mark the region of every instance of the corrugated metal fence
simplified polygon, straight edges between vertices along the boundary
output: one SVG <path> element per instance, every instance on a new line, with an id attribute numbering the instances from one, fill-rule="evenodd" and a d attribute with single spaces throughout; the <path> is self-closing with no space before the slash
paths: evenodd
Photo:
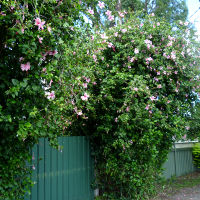
<path id="1" fill-rule="evenodd" d="M 31 195 L 26 197 L 25 196 L 25 200 L 93 200 L 93 191 L 91 188 L 91 184 L 93 177 L 93 165 L 90 154 L 90 147 L 89 142 L 86 137 L 76 136 L 78 137 L 63 137 L 59 138 L 59 144 L 65 148 L 60 152 L 50 147 L 47 139 L 40 139 L 39 144 L 34 146 L 32 153 L 34 158 L 33 163 L 35 170 L 33 171 L 32 180 L 36 183 L 31 190 Z"/>
<path id="2" fill-rule="evenodd" d="M 90 148 L 89 141 L 86 137 L 78 136 L 73 137 L 63 137 L 59 138 L 59 144 L 64 147 L 61 153 L 49 146 L 47 139 L 40 139 L 39 144 L 34 146 L 32 150 L 32 154 L 34 158 L 32 165 L 34 166 L 35 170 L 33 170 L 32 179 L 36 184 L 32 187 L 30 196 L 25 197 L 25 200 L 94 200 L 94 192 L 91 187 L 91 183 L 93 179 L 94 174 L 93 163 L 90 154 Z M 168 179 L 172 176 L 180 176 L 195 171 L 196 169 L 193 164 L 192 157 L 192 145 L 188 148 L 174 148 L 168 155 L 168 159 L 163 166 L 164 169 L 163 176 Z"/>
<path id="3" fill-rule="evenodd" d="M 168 160 L 164 163 L 163 168 L 165 168 L 164 173 L 163 171 L 163 176 L 168 179 L 169 178 L 170 178 L 173 176 L 180 176 L 196 171 L 196 169 L 193 164 L 192 153 L 192 149 L 191 147 L 185 148 L 174 148 L 168 155 Z"/>

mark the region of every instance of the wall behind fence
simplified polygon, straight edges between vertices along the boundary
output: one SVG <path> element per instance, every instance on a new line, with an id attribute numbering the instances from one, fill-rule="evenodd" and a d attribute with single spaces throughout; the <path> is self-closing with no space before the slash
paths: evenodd
<path id="1" fill-rule="evenodd" d="M 192 148 L 190 147 L 181 148 L 181 146 L 179 146 L 179 148 L 172 149 L 172 150 L 168 155 L 168 160 L 164 163 L 163 168 L 165 169 L 163 173 L 163 176 L 168 179 L 169 178 L 170 178 L 173 176 L 179 176 L 183 175 L 196 171 L 196 169 L 193 164 L 192 153 Z"/>
<path id="2" fill-rule="evenodd" d="M 35 168 L 32 175 L 32 180 L 36 183 L 31 190 L 31 195 L 25 197 L 25 200 L 94 200 L 92 188 L 91 190 L 91 185 L 93 178 L 93 165 L 92 160 L 90 154 L 90 147 L 89 142 L 86 137 L 78 136 L 74 137 L 63 137 L 59 138 L 59 144 L 63 146 L 62 153 L 56 150 L 49 146 L 48 140 L 43 138 L 39 140 L 39 144 L 34 146 L 32 152 L 33 158 L 34 156 L 33 164 Z"/>

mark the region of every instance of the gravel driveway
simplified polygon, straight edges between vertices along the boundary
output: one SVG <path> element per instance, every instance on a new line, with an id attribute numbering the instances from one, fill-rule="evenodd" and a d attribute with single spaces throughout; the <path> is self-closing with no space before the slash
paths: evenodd
<path id="1" fill-rule="evenodd" d="M 166 189 L 163 190 L 160 188 L 157 189 L 159 190 L 160 189 L 160 191 L 157 196 L 150 200 L 200 200 L 200 172 L 196 172 L 180 177 L 178 177 L 173 181 L 167 185 L 166 184 Z"/>
<path id="2" fill-rule="evenodd" d="M 182 189 L 177 193 L 171 196 L 172 197 L 163 198 L 163 200 L 200 200 L 200 185 L 190 188 L 186 188 Z"/>

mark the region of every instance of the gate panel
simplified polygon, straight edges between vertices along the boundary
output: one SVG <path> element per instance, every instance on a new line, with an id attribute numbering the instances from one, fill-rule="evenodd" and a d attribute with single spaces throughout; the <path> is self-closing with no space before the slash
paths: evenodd
<path id="1" fill-rule="evenodd" d="M 93 190 L 91 188 L 91 183 L 93 179 L 93 165 L 92 160 L 90 154 L 90 147 L 89 142 L 87 138 L 82 136 L 75 136 L 73 137 L 60 137 L 58 140 L 59 144 L 63 146 L 62 152 L 56 150 L 49 146 L 49 143 L 47 139 L 41 138 L 38 144 L 33 147 L 32 152 L 34 156 L 33 165 L 36 167 L 32 174 L 32 179 L 36 184 L 32 187 L 30 196 L 25 198 L 25 200 L 94 200 Z"/>

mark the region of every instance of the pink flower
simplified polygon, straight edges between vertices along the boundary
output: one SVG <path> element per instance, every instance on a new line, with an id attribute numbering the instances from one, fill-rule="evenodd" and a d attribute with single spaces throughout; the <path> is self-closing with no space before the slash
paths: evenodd
<path id="1" fill-rule="evenodd" d="M 53 82 L 53 80 L 50 80 L 49 86 L 51 87 L 51 85 Z"/>
<path id="2" fill-rule="evenodd" d="M 146 43 L 144 44 L 148 44 L 152 45 L 152 41 L 147 39 L 143 41 Z"/>
<path id="3" fill-rule="evenodd" d="M 87 83 L 83 83 L 83 87 L 86 88 L 87 88 Z"/>
<path id="4" fill-rule="evenodd" d="M 105 14 L 108 16 L 110 16 L 112 13 L 112 11 L 108 10 L 107 10 Z"/>
<path id="5" fill-rule="evenodd" d="M 55 92 L 53 91 L 51 92 L 47 92 L 45 93 L 47 97 L 47 99 L 50 99 L 48 100 L 53 99 L 51 100 L 55 99 Z"/>
<path id="6" fill-rule="evenodd" d="M 81 110 L 79 111 L 77 111 L 77 115 L 81 116 L 83 114 Z"/>
<path id="7" fill-rule="evenodd" d="M 43 38 L 38 36 L 37 36 L 40 44 L 41 43 L 42 43 Z"/>
<path id="8" fill-rule="evenodd" d="M 44 68 L 43 67 L 42 72 L 46 72 L 47 70 L 48 69 Z"/>
<path id="9" fill-rule="evenodd" d="M 100 35 L 103 40 L 104 39 L 108 39 L 108 38 L 105 33 L 101 34 Z"/>
<path id="10" fill-rule="evenodd" d="M 92 9 L 88 9 L 88 13 L 91 13 L 89 14 L 94 15 L 94 11 Z"/>
<path id="11" fill-rule="evenodd" d="M 30 70 L 30 62 L 25 63 L 27 64 L 21 64 L 21 69 L 22 71 L 26 71 Z"/>
<path id="12" fill-rule="evenodd" d="M 114 19 L 114 17 L 115 16 L 112 15 L 108 16 L 108 20 L 111 21 L 115 20 Z"/>
<path id="13" fill-rule="evenodd" d="M 83 97 L 82 95 L 81 98 L 83 101 L 87 101 L 89 97 L 90 96 L 86 93 L 85 92 Z"/>
<path id="14" fill-rule="evenodd" d="M 172 46 L 172 41 L 170 41 L 167 45 L 168 47 Z"/>
<path id="15" fill-rule="evenodd" d="M 135 57 L 132 57 L 130 60 L 130 62 L 134 62 L 135 61 Z"/>
<path id="16" fill-rule="evenodd" d="M 23 56 L 22 58 L 21 56 L 19 59 L 20 62 L 24 60 Z"/>
<path id="17" fill-rule="evenodd" d="M 90 78 L 87 78 L 85 79 L 88 84 L 91 80 L 90 79 Z"/>
<path id="18" fill-rule="evenodd" d="M 161 87 L 162 89 L 162 85 L 160 84 L 156 87 L 160 89 Z"/>
<path id="19" fill-rule="evenodd" d="M 157 82 L 160 80 L 156 77 L 154 77 L 154 80 Z"/>
<path id="20" fill-rule="evenodd" d="M 149 61 L 153 61 L 154 60 L 150 57 L 146 58 L 146 61 L 151 62 Z"/>
<path id="21" fill-rule="evenodd" d="M 24 28 L 23 29 L 22 27 L 21 32 L 24 33 Z"/>
<path id="22" fill-rule="evenodd" d="M 92 56 L 94 61 L 97 62 L 97 58 L 95 54 Z"/>
<path id="23" fill-rule="evenodd" d="M 138 91 L 138 88 L 134 88 L 134 91 Z"/>
<path id="24" fill-rule="evenodd" d="M 130 107 L 129 106 L 126 108 L 126 112 L 129 112 L 130 111 Z"/>
<path id="25" fill-rule="evenodd" d="M 51 32 L 51 27 L 49 26 L 48 25 L 47 29 L 50 34 Z"/>
<path id="26" fill-rule="evenodd" d="M 151 16 L 155 16 L 154 12 L 153 14 L 152 12 Z"/>
<path id="27" fill-rule="evenodd" d="M 123 18 L 124 17 L 124 13 L 120 12 L 118 12 L 120 17 Z"/>
<path id="28" fill-rule="evenodd" d="M 105 7 L 105 3 L 103 2 L 98 1 L 98 5 L 100 8 L 101 9 Z"/>
<path id="29" fill-rule="evenodd" d="M 160 26 L 160 24 L 161 23 L 157 22 L 157 26 Z"/>
<path id="30" fill-rule="evenodd" d="M 155 96 L 151 96 L 150 99 L 151 101 L 155 101 L 156 99 L 156 97 Z"/>
<path id="31" fill-rule="evenodd" d="M 118 32 L 115 32 L 114 35 L 116 38 L 118 36 Z"/>
<path id="32" fill-rule="evenodd" d="M 174 51 L 172 51 L 171 55 L 171 59 L 175 60 L 176 59 L 176 55 Z"/>
<path id="33" fill-rule="evenodd" d="M 127 29 L 121 29 L 122 34 L 123 33 L 127 32 Z"/>
<path id="34" fill-rule="evenodd" d="M 134 53 L 137 54 L 139 53 L 139 50 L 136 48 L 135 47 Z"/>
<path id="35" fill-rule="evenodd" d="M 144 108 L 147 110 L 149 110 L 150 106 L 148 105 Z"/>
<path id="36" fill-rule="evenodd" d="M 108 43 L 108 47 L 110 48 L 114 45 L 112 43 Z"/>
<path id="37" fill-rule="evenodd" d="M 41 19 L 40 18 L 36 18 L 35 21 L 35 25 L 38 26 L 38 30 L 41 30 L 39 29 L 43 30 L 44 28 L 43 27 L 45 23 L 45 21 L 41 21 Z"/>
<path id="38" fill-rule="evenodd" d="M 186 133 L 182 138 L 185 140 L 187 136 Z"/>
<path id="39" fill-rule="evenodd" d="M 187 131 L 188 130 L 191 128 L 188 126 L 185 127 Z"/>

